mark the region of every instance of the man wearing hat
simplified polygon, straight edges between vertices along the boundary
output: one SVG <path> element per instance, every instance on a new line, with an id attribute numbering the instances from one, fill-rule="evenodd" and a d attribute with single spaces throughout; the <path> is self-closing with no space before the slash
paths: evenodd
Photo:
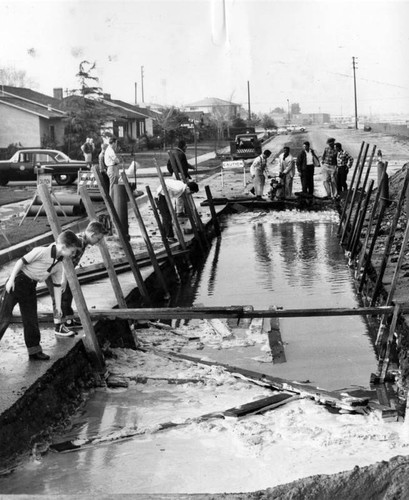
<path id="1" fill-rule="evenodd" d="M 335 138 L 327 138 L 327 146 L 324 151 L 321 159 L 322 167 L 322 174 L 323 182 L 328 198 L 336 199 L 338 195 L 337 188 L 336 174 L 337 166 L 337 152 L 335 148 Z"/>

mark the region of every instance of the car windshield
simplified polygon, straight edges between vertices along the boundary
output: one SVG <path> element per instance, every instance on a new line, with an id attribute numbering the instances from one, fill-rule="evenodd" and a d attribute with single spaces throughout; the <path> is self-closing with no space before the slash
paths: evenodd
<path id="1" fill-rule="evenodd" d="M 59 162 L 69 162 L 70 160 L 70 158 L 65 154 L 61 152 L 59 152 L 55 155 L 54 160 L 54 161 Z"/>

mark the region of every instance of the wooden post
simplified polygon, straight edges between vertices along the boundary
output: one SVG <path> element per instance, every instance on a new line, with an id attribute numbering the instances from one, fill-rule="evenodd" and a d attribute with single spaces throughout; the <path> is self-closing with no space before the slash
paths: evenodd
<path id="1" fill-rule="evenodd" d="M 358 274 L 356 277 L 361 273 L 362 266 L 365 258 L 367 246 L 369 242 L 370 235 L 374 217 L 376 212 L 378 209 L 379 200 L 381 195 L 381 189 L 386 175 L 383 175 L 378 185 L 374 202 L 372 208 L 369 220 L 367 226 L 367 230 L 365 240 L 362 247 L 358 261 L 357 270 Z"/>
<path id="2" fill-rule="evenodd" d="M 197 211 L 195 214 L 195 209 L 194 202 L 192 198 L 190 193 L 184 191 L 182 198 L 184 202 L 184 206 L 194 233 L 195 237 L 198 242 L 202 252 L 205 253 L 206 250 L 204 246 L 206 243 L 204 235 L 200 230 L 199 225 Z M 187 185 L 187 179 L 183 171 L 183 169 L 177 157 L 173 155 L 173 151 L 168 151 L 169 159 L 175 176 L 177 180 L 181 180 Z"/>
<path id="3" fill-rule="evenodd" d="M 358 174 L 355 188 L 352 194 L 351 201 L 348 212 L 343 229 L 341 240 L 341 244 L 343 244 L 347 233 L 349 229 L 350 220 L 353 210 L 355 201 L 358 191 L 361 178 L 365 164 L 367 154 L 369 146 L 367 143 L 364 154 L 359 170 Z"/>
<path id="4" fill-rule="evenodd" d="M 360 210 L 360 216 L 358 217 L 357 224 L 355 225 L 353 237 L 351 240 L 350 253 L 350 259 L 353 260 L 356 254 L 356 250 L 359 242 L 363 224 L 367 213 L 368 206 L 373 189 L 374 184 L 374 180 L 371 180 L 369 186 L 368 190 L 366 194 L 363 207 Z"/>
<path id="5" fill-rule="evenodd" d="M 101 374 L 105 372 L 105 361 L 99 345 L 96 336 L 88 309 L 76 273 L 73 263 L 71 259 L 63 259 L 64 270 L 74 298 L 83 327 L 85 335 L 83 342 L 92 364 L 95 368 Z M 58 219 L 49 190 L 45 185 L 39 185 L 37 188 L 43 204 L 45 208 L 49 223 L 55 239 L 57 239 L 61 231 L 61 225 Z"/>
<path id="6" fill-rule="evenodd" d="M 379 212 L 373 235 L 368 253 L 366 257 L 365 263 L 363 268 L 359 287 L 358 292 L 361 293 L 365 282 L 366 275 L 368 271 L 376 241 L 379 233 L 381 224 L 383 219 L 386 207 L 386 204 L 381 204 L 380 207 L 380 212 Z"/>
<path id="7" fill-rule="evenodd" d="M 155 158 L 154 161 L 158 174 L 159 179 L 162 187 L 163 195 L 165 196 L 171 216 L 172 220 L 174 224 L 179 243 L 183 250 L 186 250 L 186 245 L 180 225 L 173 206 L 162 172 Z"/>
<path id="8" fill-rule="evenodd" d="M 382 262 L 378 273 L 378 277 L 375 285 L 371 302 L 371 305 L 374 306 L 378 297 L 387 263 L 392 247 L 395 236 L 396 229 L 402 209 L 409 183 L 409 171 L 407 171 L 402 189 L 399 198 L 393 220 L 391 225 L 389 234 L 387 240 L 385 244 L 385 248 Z"/>
<path id="9" fill-rule="evenodd" d="M 125 172 L 121 173 L 122 180 L 125 186 L 126 192 L 128 196 L 138 222 L 151 262 L 156 274 L 165 293 L 165 299 L 169 299 L 170 297 L 169 291 L 164 278 L 162 271 L 160 267 L 147 231 L 141 213 L 137 204 L 134 197 Z"/>
<path id="10" fill-rule="evenodd" d="M 221 232 L 215 209 L 211 192 L 209 185 L 205 186 L 205 190 L 210 210 L 214 228 L 216 236 L 220 236 Z"/>
<path id="11" fill-rule="evenodd" d="M 145 186 L 145 189 L 157 224 L 165 250 L 167 254 L 169 261 L 174 270 L 179 281 L 180 278 L 175 260 L 168 242 L 166 236 L 154 199 L 149 186 Z"/>
<path id="12" fill-rule="evenodd" d="M 351 197 L 354 187 L 354 183 L 359 166 L 361 157 L 365 142 L 362 142 L 359 154 L 356 161 L 355 166 L 350 184 L 344 204 L 340 219 L 340 224 L 338 230 L 338 236 L 340 236 L 342 229 L 342 224 L 344 220 L 349 201 Z"/>
<path id="13" fill-rule="evenodd" d="M 104 181 L 101 174 L 96 166 L 92 166 L 92 170 L 96 179 L 103 199 L 107 208 L 108 212 L 116 227 L 124 251 L 136 281 L 139 290 L 146 304 L 150 304 L 150 299 L 144 282 L 130 244 L 128 239 L 124 233 L 121 222 L 115 209 L 111 198 L 105 190 Z"/>
<path id="14" fill-rule="evenodd" d="M 108 249 L 107 244 L 104 238 L 97 244 L 99 249 L 114 291 L 115 295 L 118 305 L 122 308 L 126 308 L 127 306 L 114 266 Z M 87 212 L 88 218 L 91 220 L 97 220 L 97 216 L 94 208 L 88 191 L 84 185 L 79 188 L 79 193 L 81 197 Z"/>
<path id="15" fill-rule="evenodd" d="M 349 251 L 352 242 L 352 238 L 357 222 L 361 205 L 363 200 L 365 196 L 365 192 L 366 186 L 368 181 L 371 168 L 374 155 L 375 154 L 376 146 L 374 146 L 372 152 L 366 172 L 364 180 L 362 185 L 360 194 L 358 202 L 356 207 L 353 221 L 351 225 L 351 230 L 348 236 L 346 247 Z"/>
<path id="16" fill-rule="evenodd" d="M 190 205 L 193 218 L 195 219 L 198 230 L 203 239 L 203 243 L 208 247 L 208 242 L 204 226 L 200 216 L 197 210 L 192 194 L 188 193 L 186 196 L 188 200 L 189 205 Z M 170 151 L 168 152 L 172 167 L 174 171 L 178 170 L 183 181 L 187 184 L 187 179 L 185 175 L 179 158 Z"/>
<path id="17" fill-rule="evenodd" d="M 385 345 L 381 345 L 382 353 L 379 360 L 379 365 L 378 369 L 379 377 L 379 383 L 384 383 L 387 371 L 389 364 L 390 352 L 393 339 L 400 310 L 400 304 L 395 305 L 395 306 L 391 322 L 389 328 L 388 338 L 384 340 Z"/>

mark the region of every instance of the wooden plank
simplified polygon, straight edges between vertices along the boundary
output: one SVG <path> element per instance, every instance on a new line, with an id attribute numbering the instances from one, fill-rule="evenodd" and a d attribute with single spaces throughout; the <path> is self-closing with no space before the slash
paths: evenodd
<path id="1" fill-rule="evenodd" d="M 114 267 L 109 251 L 104 237 L 98 244 L 99 249 L 105 266 L 113 288 L 115 296 L 119 306 L 122 308 L 128 308 Z M 79 189 L 79 193 L 81 197 L 90 220 L 97 220 L 97 216 L 88 192 L 85 186 L 81 186 Z"/>
<path id="2" fill-rule="evenodd" d="M 195 319 L 218 318 L 272 318 L 346 316 L 359 316 L 389 314 L 393 314 L 394 306 L 365 307 L 346 309 L 340 308 L 316 309 L 310 310 L 306 309 L 248 310 L 241 306 L 234 306 L 232 307 L 210 307 L 184 308 L 180 307 L 170 308 L 139 308 L 117 309 L 92 309 L 90 313 L 93 320 L 108 319 L 136 319 L 140 320 L 165 319 Z M 409 304 L 401 306 L 401 313 L 409 313 Z M 46 318 L 51 316 L 47 313 L 39 314 L 39 317 Z"/>
<path id="3" fill-rule="evenodd" d="M 96 166 L 92 166 L 92 170 L 96 179 L 102 196 L 110 216 L 116 227 L 121 244 L 129 263 L 140 293 L 145 303 L 150 305 L 150 298 L 146 286 L 144 282 L 137 263 L 131 246 L 129 242 L 128 238 L 125 234 L 117 212 L 109 195 L 105 190 L 104 181 L 100 172 Z"/>
<path id="4" fill-rule="evenodd" d="M 290 400 L 294 401 L 294 394 L 284 392 L 280 392 L 272 396 L 264 398 L 244 404 L 240 406 L 231 408 L 225 411 L 224 414 L 225 416 L 234 417 L 238 418 L 243 416 L 258 413 L 262 413 L 263 411 L 267 411 L 268 408 L 271 409 L 275 408 L 284 404 Z M 299 397 L 295 398 L 299 400 Z"/>
<path id="5" fill-rule="evenodd" d="M 101 374 L 105 372 L 105 361 L 99 345 L 82 291 L 78 281 L 73 263 L 71 259 L 63 259 L 64 270 L 74 298 L 85 334 L 83 341 L 87 353 L 94 368 Z M 37 189 L 44 205 L 49 223 L 55 239 L 57 239 L 61 231 L 61 225 L 56 214 L 49 190 L 45 185 L 39 185 Z"/>
<path id="6" fill-rule="evenodd" d="M 170 294 L 165 280 L 157 259 L 145 225 L 140 211 L 134 197 L 126 175 L 124 171 L 120 174 L 125 187 L 125 188 L 135 215 L 150 258 L 157 277 L 165 294 L 164 296 L 165 300 L 170 298 Z"/>
<path id="7" fill-rule="evenodd" d="M 217 216 L 213 202 L 213 200 L 210 188 L 207 184 L 205 188 L 206 195 L 209 206 L 210 207 L 211 217 L 213 224 L 214 230 L 217 237 L 221 235 L 221 232 Z"/>
<path id="8" fill-rule="evenodd" d="M 140 349 L 171 358 L 175 358 L 209 366 L 218 366 L 222 367 L 231 373 L 236 373 L 274 388 L 281 391 L 286 391 L 295 393 L 303 397 L 306 397 L 325 405 L 338 408 L 342 410 L 359 412 L 368 409 L 369 398 L 365 397 L 355 397 L 345 393 L 338 393 L 292 381 L 241 368 L 236 366 L 226 364 L 207 360 L 169 351 L 163 351 L 156 349 Z M 381 405 L 377 405 L 377 409 L 380 409 Z M 391 409 L 387 408 L 388 412 Z"/>

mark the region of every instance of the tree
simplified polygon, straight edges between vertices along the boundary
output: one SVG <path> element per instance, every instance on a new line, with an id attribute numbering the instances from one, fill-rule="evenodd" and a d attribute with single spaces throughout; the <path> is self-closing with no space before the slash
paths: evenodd
<path id="1" fill-rule="evenodd" d="M 162 114 L 157 117 L 157 123 L 156 130 L 160 130 L 164 140 L 164 148 L 167 146 L 172 146 L 175 140 L 185 139 L 189 143 L 192 139 L 192 134 L 189 127 L 185 126 L 190 123 L 188 116 L 175 107 L 163 109 Z"/>
<path id="2" fill-rule="evenodd" d="M 279 114 L 283 114 L 287 112 L 283 109 L 285 108 L 277 107 L 273 109 L 272 113 Z"/>
<path id="3" fill-rule="evenodd" d="M 267 114 L 264 114 L 261 119 L 261 123 L 262 127 L 266 130 L 269 129 L 276 128 L 276 126 L 275 122 L 273 118 Z"/>
<path id="4" fill-rule="evenodd" d="M 73 95 L 78 95 L 91 97 L 98 98 L 103 96 L 102 88 L 94 84 L 99 82 L 99 78 L 91 74 L 96 68 L 96 63 L 91 63 L 87 60 L 83 60 L 79 65 L 79 70 L 76 76 L 79 80 L 80 85 L 79 89 L 75 89 L 70 92 Z"/>
<path id="5" fill-rule="evenodd" d="M 9 86 L 20 87 L 25 87 L 29 88 L 35 85 L 32 79 L 28 77 L 25 70 L 19 70 L 11 66 L 8 66 L 0 68 L 0 84 Z"/>

